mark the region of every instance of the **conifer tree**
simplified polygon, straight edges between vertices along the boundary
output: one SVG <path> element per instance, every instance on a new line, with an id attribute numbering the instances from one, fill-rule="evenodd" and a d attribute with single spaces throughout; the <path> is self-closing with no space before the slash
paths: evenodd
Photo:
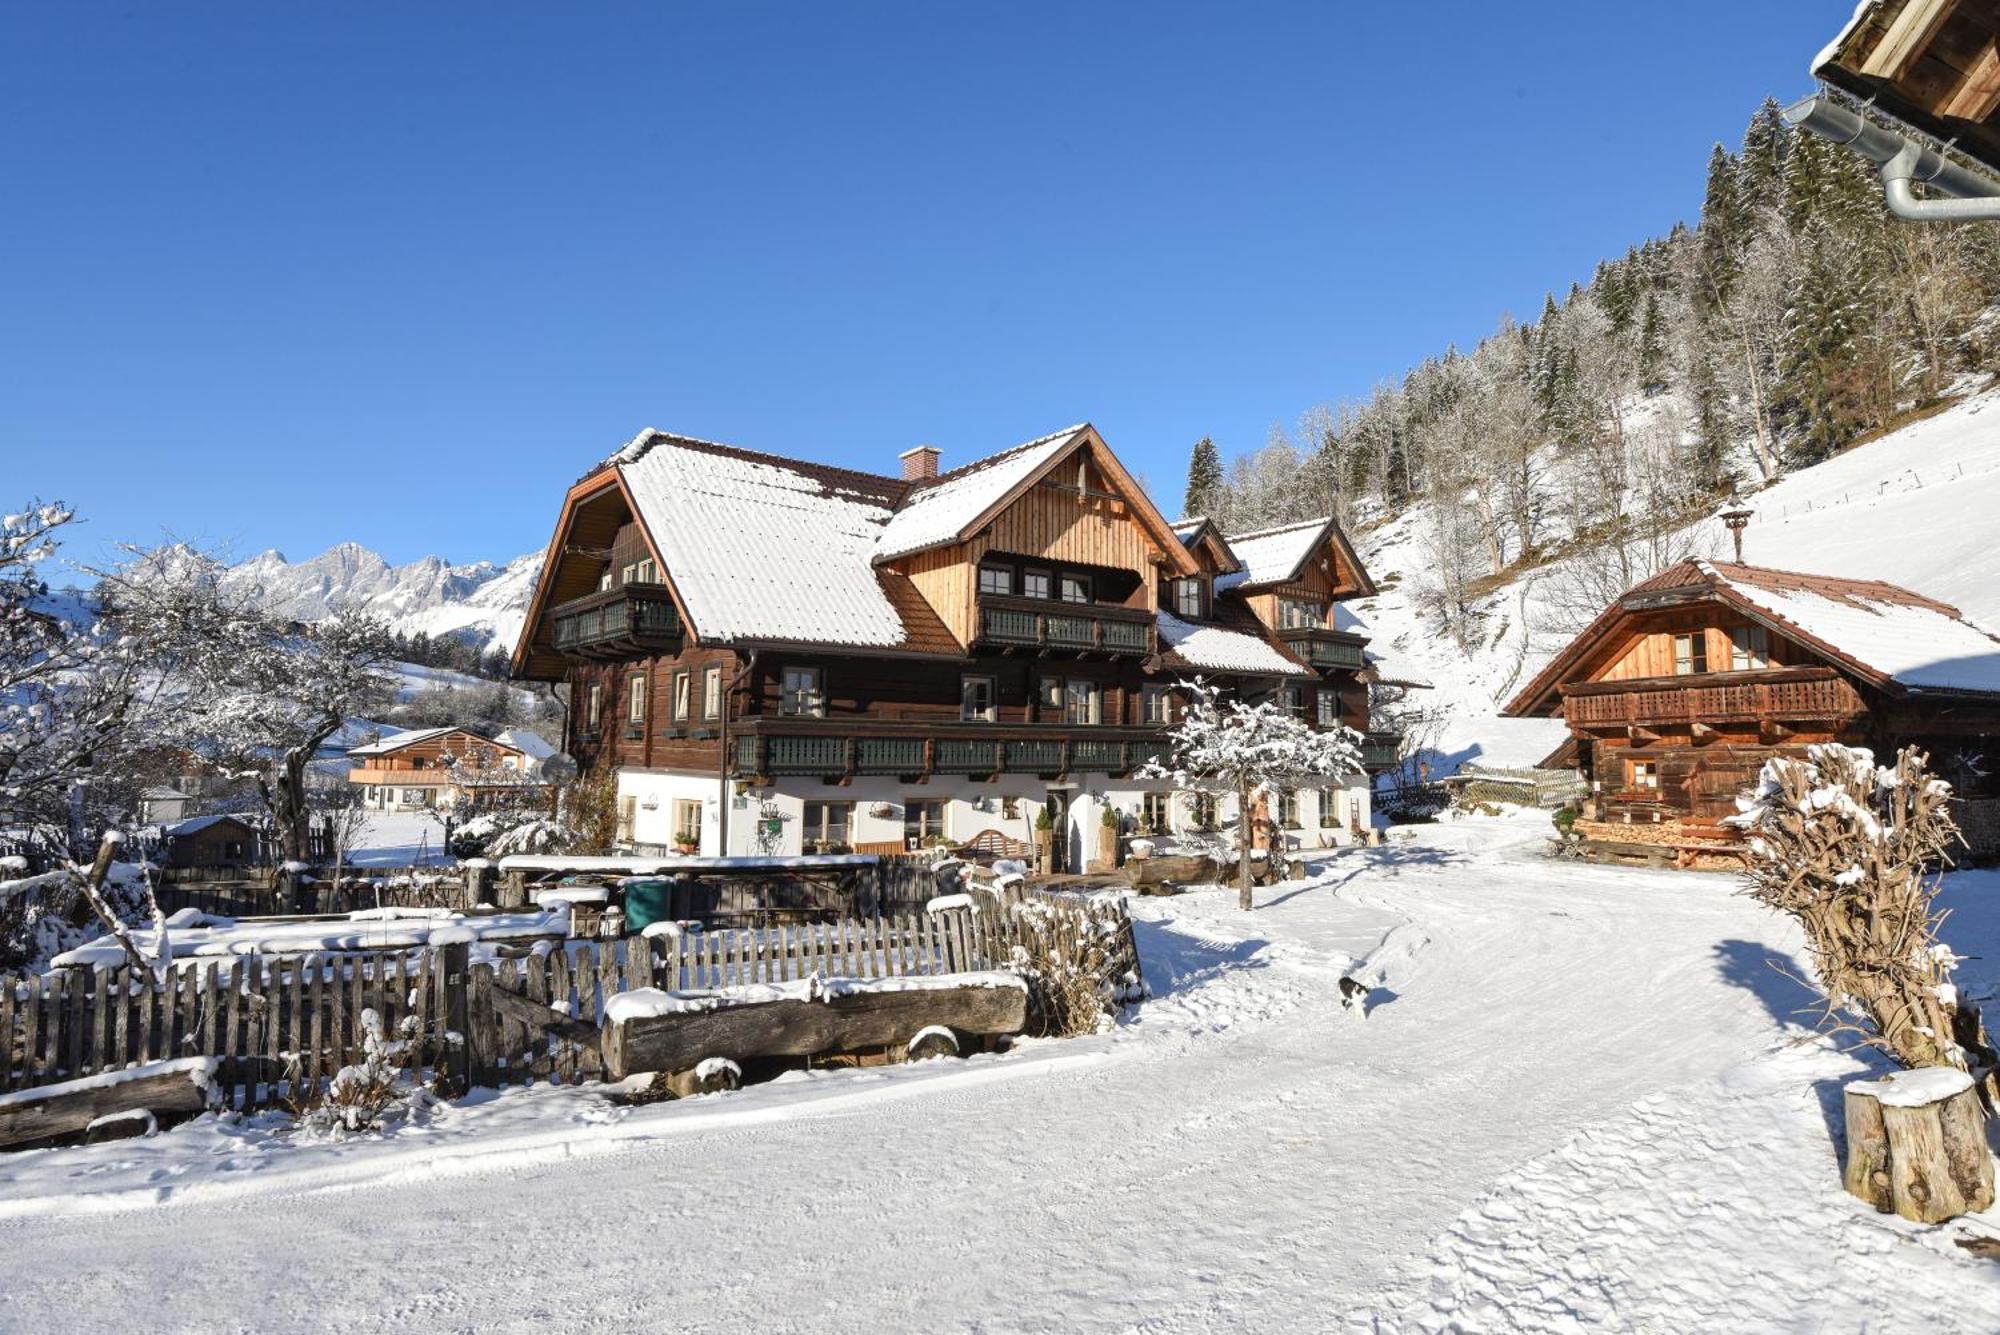
<path id="1" fill-rule="evenodd" d="M 1204 436 L 1194 445 L 1191 454 L 1182 510 L 1187 517 L 1213 516 L 1218 505 L 1223 484 L 1223 472 L 1218 450 L 1210 437 Z"/>
<path id="2" fill-rule="evenodd" d="M 1649 394 L 1659 393 L 1667 384 L 1668 357 L 1665 320 L 1657 298 L 1649 295 L 1646 300 L 1639 340 L 1638 363 L 1641 387 Z"/>

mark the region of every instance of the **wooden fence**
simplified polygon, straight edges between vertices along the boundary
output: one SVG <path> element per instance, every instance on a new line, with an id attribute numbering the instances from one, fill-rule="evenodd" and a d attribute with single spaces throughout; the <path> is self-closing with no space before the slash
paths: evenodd
<path id="1" fill-rule="evenodd" d="M 392 952 L 337 953 L 185 963 L 162 978 L 149 969 L 71 969 L 0 985 L 0 1092 L 49 1084 L 149 1061 L 196 1056 L 220 1058 L 212 1087 L 225 1106 L 248 1109 L 306 1097 L 361 1054 L 361 1012 L 373 1008 L 389 1033 L 412 1015 L 429 1039 L 431 1068 L 453 1089 L 538 1079 L 571 1082 L 599 1072 L 594 1036 L 609 996 L 641 987 L 694 990 L 793 982 L 813 976 L 876 979 L 1003 968 L 1051 949 L 1091 943 L 1086 956 L 1115 1000 L 1136 999 L 1138 959 L 1124 908 L 1033 894 L 975 912 L 964 909 L 606 941 L 555 941 L 489 962 L 472 963 L 466 945 Z"/>

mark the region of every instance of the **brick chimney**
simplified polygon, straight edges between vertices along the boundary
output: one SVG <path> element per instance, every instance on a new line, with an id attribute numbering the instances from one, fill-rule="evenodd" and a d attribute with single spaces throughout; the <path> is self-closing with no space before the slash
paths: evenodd
<path id="1" fill-rule="evenodd" d="M 920 445 L 899 455 L 902 463 L 902 480 L 915 481 L 937 478 L 941 452 L 936 446 Z"/>

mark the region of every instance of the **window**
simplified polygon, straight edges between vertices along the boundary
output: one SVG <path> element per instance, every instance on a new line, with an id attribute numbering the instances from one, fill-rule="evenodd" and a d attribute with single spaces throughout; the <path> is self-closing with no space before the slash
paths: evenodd
<path id="1" fill-rule="evenodd" d="M 599 592 L 607 591 L 613 587 L 614 574 L 608 564 L 599 577 L 597 584 L 597 588 Z"/>
<path id="2" fill-rule="evenodd" d="M 703 675 L 703 718 L 710 720 L 720 719 L 722 711 L 722 670 L 719 665 L 705 668 Z"/>
<path id="3" fill-rule="evenodd" d="M 1280 599 L 1280 628 L 1323 628 L 1326 620 L 1325 604 L 1295 599 Z"/>
<path id="4" fill-rule="evenodd" d="M 1061 711 L 1064 703 L 1064 684 L 1061 676 L 1045 675 L 1039 679 L 1038 702 L 1047 711 Z"/>
<path id="5" fill-rule="evenodd" d="M 945 802 L 938 800 L 909 800 L 904 803 L 904 828 L 906 847 L 913 849 L 919 848 L 944 835 Z"/>
<path id="6" fill-rule="evenodd" d="M 1013 593 L 1013 573 L 1011 568 L 999 566 L 981 565 L 978 572 L 978 592 L 983 595 L 1009 595 Z"/>
<path id="7" fill-rule="evenodd" d="M 1202 582 L 1197 578 L 1183 578 L 1172 581 L 1171 588 L 1172 604 L 1176 615 L 1185 618 L 1200 618 L 1203 613 Z"/>
<path id="8" fill-rule="evenodd" d="M 1331 828 L 1339 825 L 1340 790 L 1332 788 L 1318 790 L 1318 821 L 1321 828 Z"/>
<path id="9" fill-rule="evenodd" d="M 1660 784 L 1657 762 L 1652 760 L 1629 760 L 1627 764 L 1627 790 L 1633 792 L 1646 792 L 1658 794 Z"/>
<path id="10" fill-rule="evenodd" d="M 691 709 L 691 673 L 684 670 L 675 672 L 673 679 L 673 718 L 678 721 L 689 719 Z"/>
<path id="11" fill-rule="evenodd" d="M 1212 830 L 1216 828 L 1218 817 L 1218 804 L 1215 796 L 1207 793 L 1195 793 L 1189 797 L 1189 812 L 1195 828 L 1202 831 Z"/>
<path id="12" fill-rule="evenodd" d="M 816 668 L 786 667 L 782 673 L 780 712 L 784 716 L 820 718 L 825 714 L 820 670 Z"/>
<path id="13" fill-rule="evenodd" d="M 699 800 L 679 799 L 673 803 L 673 831 L 675 844 L 692 844 L 698 847 L 701 841 L 703 805 Z"/>
<path id="14" fill-rule="evenodd" d="M 627 563 L 620 572 L 620 584 L 629 584 L 637 582 L 637 563 Z"/>
<path id="15" fill-rule="evenodd" d="M 1065 575 L 1060 578 L 1060 601 L 1082 604 L 1092 602 L 1089 580 L 1083 576 Z"/>
<path id="16" fill-rule="evenodd" d="M 1101 690 L 1095 682 L 1071 680 L 1066 683 L 1064 691 L 1064 722 L 1074 725 L 1093 725 L 1101 722 Z"/>
<path id="17" fill-rule="evenodd" d="M 806 845 L 849 845 L 850 833 L 853 803 L 844 802 L 809 801 L 804 804 L 803 832 L 802 837 Z"/>
<path id="18" fill-rule="evenodd" d="M 636 796 L 629 795 L 618 798 L 618 814 L 615 835 L 616 841 L 628 843 L 633 840 L 636 819 L 637 801 Z"/>
<path id="19" fill-rule="evenodd" d="M 1769 666 L 1769 638 L 1767 628 L 1760 626 L 1735 627 L 1730 631 L 1731 647 L 1731 669 L 1739 671 L 1761 669 Z"/>
<path id="20" fill-rule="evenodd" d="M 1022 594 L 1028 598 L 1047 599 L 1052 596 L 1052 577 L 1048 571 L 1030 570 L 1024 572 Z"/>
<path id="21" fill-rule="evenodd" d="M 599 727 L 601 722 L 602 706 L 602 683 L 592 682 L 588 689 L 586 717 L 589 729 L 594 733 Z"/>
<path id="22" fill-rule="evenodd" d="M 1317 693 L 1317 722 L 1321 727 L 1332 728 L 1340 723 L 1339 709 L 1340 705 L 1338 692 L 1322 686 Z"/>
<path id="23" fill-rule="evenodd" d="M 1156 833 L 1166 833 L 1170 830 L 1172 794 L 1164 792 L 1147 792 L 1142 797 L 1140 818 L 1147 830 Z"/>
<path id="24" fill-rule="evenodd" d="M 1706 651 L 1706 634 L 1702 630 L 1674 635 L 1675 670 L 1675 675 L 1693 675 L 1707 672 Z"/>
<path id="25" fill-rule="evenodd" d="M 1142 722 L 1151 725 L 1163 725 L 1172 722 L 1172 696 L 1169 688 L 1162 685 L 1143 685 L 1141 692 L 1141 706 Z"/>
<path id="26" fill-rule="evenodd" d="M 1277 811 L 1279 824 L 1285 829 L 1295 829 L 1300 827 L 1298 793 L 1294 790 L 1286 790 L 1279 793 Z"/>
<path id="27" fill-rule="evenodd" d="M 1020 818 L 1020 799 L 1013 797 L 1002 797 L 1001 802 L 1001 815 L 1003 819 L 1012 820 Z"/>
<path id="28" fill-rule="evenodd" d="M 996 718 L 996 678 L 989 676 L 974 676 L 969 675 L 961 677 L 961 721 L 995 722 Z"/>
<path id="29" fill-rule="evenodd" d="M 634 570 L 634 582 L 649 584 L 658 582 L 656 564 L 650 556 L 635 563 Z"/>
<path id="30" fill-rule="evenodd" d="M 1275 698 L 1277 702 L 1287 716 L 1296 719 L 1304 719 L 1304 698 L 1302 686 L 1294 684 L 1280 687 Z"/>
<path id="31" fill-rule="evenodd" d="M 630 678 L 628 685 L 628 722 L 634 724 L 642 724 L 645 718 L 646 696 L 646 679 L 642 674 Z"/>

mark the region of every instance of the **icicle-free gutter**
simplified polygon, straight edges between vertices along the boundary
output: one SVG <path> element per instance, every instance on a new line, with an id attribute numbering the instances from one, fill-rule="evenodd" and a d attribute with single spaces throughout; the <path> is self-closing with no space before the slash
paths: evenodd
<path id="1" fill-rule="evenodd" d="M 1821 92 L 1786 108 L 1783 114 L 1788 124 L 1811 131 L 1850 148 L 1876 164 L 1883 183 L 1885 202 L 1894 216 L 1913 221 L 1960 221 L 2000 219 L 2000 181 L 1954 164 L 1935 151 L 1921 146 L 1901 133 L 1874 122 Z M 1950 198 L 1918 199 L 1912 187 L 1919 182 Z"/>

